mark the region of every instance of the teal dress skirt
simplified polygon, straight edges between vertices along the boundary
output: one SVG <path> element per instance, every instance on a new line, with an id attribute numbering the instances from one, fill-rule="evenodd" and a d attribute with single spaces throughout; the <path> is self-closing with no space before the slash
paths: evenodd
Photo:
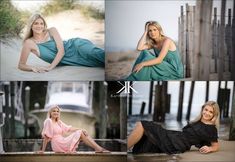
<path id="1" fill-rule="evenodd" d="M 162 62 L 162 63 L 151 66 L 147 66 L 142 68 L 139 72 L 132 72 L 125 80 L 133 81 L 137 81 L 141 80 L 143 81 L 156 80 L 173 80 L 182 79 L 183 77 L 183 65 L 181 61 L 178 49 L 174 50 L 176 51 L 168 51 L 168 52 Z M 144 61 L 150 60 L 154 59 L 159 56 L 160 50 L 155 48 L 154 49 L 154 55 L 151 51 L 145 50 L 141 51 L 140 55 L 137 59 L 133 67 L 133 68 L 138 64 Z"/>
<path id="2" fill-rule="evenodd" d="M 105 54 L 103 49 L 96 47 L 93 43 L 86 39 L 77 38 L 73 38 L 66 41 L 63 41 L 64 49 L 65 53 L 58 66 L 62 66 L 66 65 L 77 66 L 98 67 L 104 67 L 105 65 Z M 52 39 L 48 41 L 43 43 L 37 44 L 39 49 L 41 59 L 49 63 L 53 63 L 52 62 L 56 56 L 57 52 L 58 52 L 57 48 L 56 43 L 53 38 Z"/>

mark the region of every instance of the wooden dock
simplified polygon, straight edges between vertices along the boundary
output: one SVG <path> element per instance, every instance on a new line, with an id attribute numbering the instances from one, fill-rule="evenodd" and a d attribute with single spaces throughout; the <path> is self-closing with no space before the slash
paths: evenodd
<path id="1" fill-rule="evenodd" d="M 219 140 L 220 148 L 221 149 L 217 152 L 206 154 L 201 154 L 196 147 L 192 147 L 192 149 L 191 150 L 181 154 L 175 154 L 171 155 L 155 153 L 147 154 L 137 154 L 139 155 L 128 154 L 127 162 L 156 162 L 154 161 L 161 162 L 235 162 L 235 153 L 234 155 L 235 149 L 235 141 L 231 141 Z"/>
<path id="2" fill-rule="evenodd" d="M 78 151 L 80 152 L 69 154 L 61 153 L 47 152 L 40 154 L 33 152 L 8 152 L 1 154 L 0 155 L 1 162 L 49 162 L 97 162 L 119 162 L 126 161 L 127 159 L 127 153 L 125 152 L 119 152 L 103 153 L 87 152 L 82 152 Z"/>

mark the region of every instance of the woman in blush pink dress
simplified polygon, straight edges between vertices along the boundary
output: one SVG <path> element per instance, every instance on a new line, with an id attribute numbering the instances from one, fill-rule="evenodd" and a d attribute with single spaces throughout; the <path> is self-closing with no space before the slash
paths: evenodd
<path id="1" fill-rule="evenodd" d="M 48 142 L 51 141 L 52 150 L 55 152 L 66 153 L 75 153 L 79 143 L 81 140 L 87 145 L 91 147 L 98 153 L 104 153 L 109 152 L 109 151 L 103 148 L 96 143 L 88 134 L 86 130 L 76 128 L 67 125 L 60 120 L 60 109 L 57 105 L 53 105 L 48 112 L 48 117 L 44 122 L 44 126 L 42 132 L 43 141 L 42 148 L 39 152 L 39 153 L 43 153 L 45 150 Z M 68 133 L 70 133 L 70 135 L 66 136 L 64 135 Z"/>

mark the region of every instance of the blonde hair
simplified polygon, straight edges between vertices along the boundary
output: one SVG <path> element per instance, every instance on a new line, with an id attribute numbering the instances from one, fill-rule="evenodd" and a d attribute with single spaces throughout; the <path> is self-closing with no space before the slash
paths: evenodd
<path id="1" fill-rule="evenodd" d="M 47 25 L 45 20 L 41 14 L 37 13 L 33 15 L 32 15 L 29 20 L 27 24 L 27 27 L 25 35 L 23 41 L 24 41 L 33 36 L 32 26 L 34 22 L 38 19 L 42 19 L 44 23 L 44 31 L 48 30 L 47 29 Z"/>
<path id="2" fill-rule="evenodd" d="M 213 108 L 213 118 L 211 120 L 215 125 L 218 131 L 219 127 L 220 119 L 220 112 L 219 105 L 214 101 L 208 101 L 202 106 L 201 111 L 199 116 L 198 116 L 192 121 L 189 123 L 194 123 L 200 121 L 202 117 L 202 113 L 203 109 L 207 106 L 209 106 Z"/>
<path id="3" fill-rule="evenodd" d="M 47 114 L 47 118 L 51 118 L 51 114 L 54 109 L 58 109 L 59 111 L 59 117 L 55 120 L 58 121 L 60 120 L 60 113 L 61 111 L 59 106 L 57 105 L 53 105 L 51 106 L 50 106 Z"/>
<path id="4" fill-rule="evenodd" d="M 148 28 L 149 26 L 153 26 L 157 28 L 160 34 L 160 36 L 159 40 L 161 41 L 166 37 L 160 24 L 156 21 L 149 21 L 145 23 L 145 28 L 146 28 L 148 24 Z M 153 45 L 157 43 L 152 39 L 150 38 L 149 33 L 148 31 L 146 41 L 149 46 L 151 47 L 155 46 Z"/>

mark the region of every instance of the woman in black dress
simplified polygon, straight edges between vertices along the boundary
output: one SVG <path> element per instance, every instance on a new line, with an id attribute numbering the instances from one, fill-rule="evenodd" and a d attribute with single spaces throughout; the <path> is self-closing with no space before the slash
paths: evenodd
<path id="1" fill-rule="evenodd" d="M 218 151 L 219 147 L 218 138 L 218 133 L 217 133 L 219 125 L 219 107 L 217 103 L 213 101 L 207 101 L 202 107 L 200 115 L 193 121 L 184 127 L 182 131 L 167 130 L 163 128 L 158 124 L 154 122 L 149 121 L 145 121 L 137 122 L 136 126 L 129 136 L 128 139 L 128 149 L 133 148 L 132 152 L 136 154 L 139 153 L 164 153 L 171 154 L 182 153 L 190 149 L 191 146 L 194 145 L 199 148 L 199 153 L 206 153 Z"/>

